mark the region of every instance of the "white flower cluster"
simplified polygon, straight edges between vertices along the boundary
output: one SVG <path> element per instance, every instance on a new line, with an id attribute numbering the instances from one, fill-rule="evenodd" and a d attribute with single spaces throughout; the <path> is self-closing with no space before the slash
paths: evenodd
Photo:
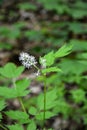
<path id="1" fill-rule="evenodd" d="M 19 60 L 23 63 L 21 64 L 27 68 L 31 68 L 29 67 L 33 66 L 37 64 L 35 57 L 28 54 L 28 53 L 22 52 L 21 54 L 20 52 Z"/>

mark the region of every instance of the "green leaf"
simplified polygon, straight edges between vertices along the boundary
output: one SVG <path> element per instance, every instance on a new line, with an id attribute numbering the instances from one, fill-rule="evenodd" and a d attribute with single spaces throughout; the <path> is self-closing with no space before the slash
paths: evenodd
<path id="1" fill-rule="evenodd" d="M 14 39 L 19 38 L 21 34 L 19 29 L 17 28 L 12 28 L 11 30 L 10 28 L 10 33 L 7 34 L 9 35 L 5 36 L 10 39 Z"/>
<path id="2" fill-rule="evenodd" d="M 83 59 L 87 59 L 87 52 L 82 52 L 84 53 L 78 54 L 77 53 L 76 58 Z"/>
<path id="3" fill-rule="evenodd" d="M 12 27 L 10 28 L 6 26 L 2 26 L 0 29 L 0 35 L 5 38 L 10 39 L 14 39 L 19 37 L 20 35 L 20 31 L 17 27 L 16 29 Z"/>
<path id="4" fill-rule="evenodd" d="M 18 94 L 18 96 L 26 96 L 30 91 L 30 90 L 26 88 L 28 88 L 30 84 L 30 80 L 26 79 L 21 79 L 23 80 L 18 80 L 16 83 L 16 90 Z"/>
<path id="5" fill-rule="evenodd" d="M 42 72 L 44 74 L 52 72 L 61 72 L 61 69 L 60 69 L 56 67 L 51 67 L 49 68 L 43 69 Z"/>
<path id="6" fill-rule="evenodd" d="M 64 115 L 62 116 L 68 117 L 70 113 L 71 115 L 72 111 L 72 110 L 70 105 L 62 98 L 58 99 L 54 108 L 53 107 L 53 112 L 56 114 L 60 113 Z"/>
<path id="7" fill-rule="evenodd" d="M 58 58 L 68 55 L 70 52 L 71 54 L 72 45 L 71 44 L 69 45 L 65 45 L 60 48 L 55 54 L 55 57 Z"/>
<path id="8" fill-rule="evenodd" d="M 24 67 L 22 66 L 18 66 L 20 67 L 17 67 L 15 71 L 15 75 L 14 76 L 18 77 L 18 75 L 19 77 L 24 70 Z"/>
<path id="9" fill-rule="evenodd" d="M 20 29 L 26 27 L 27 23 L 26 25 L 26 22 L 22 21 L 17 21 L 19 22 L 14 23 L 14 28 L 16 28 Z"/>
<path id="10" fill-rule="evenodd" d="M 17 93 L 14 88 L 8 88 L 4 86 L 2 86 L 4 87 L 0 86 L 0 96 L 6 98 L 6 99 L 13 98 L 17 97 Z"/>
<path id="11" fill-rule="evenodd" d="M 34 121 L 32 120 L 30 124 L 28 125 L 27 130 L 36 130 L 36 125 Z"/>
<path id="12" fill-rule="evenodd" d="M 83 64 L 81 63 L 77 60 L 64 59 L 60 64 L 59 62 L 59 67 L 60 67 L 64 74 L 72 74 L 79 75 L 87 70 L 87 64 Z M 77 70 L 78 70 L 78 71 L 77 72 Z"/>
<path id="13" fill-rule="evenodd" d="M 15 85 L 16 85 L 14 89 L 14 86 L 13 88 L 9 88 L 5 86 L 0 86 L 0 96 L 7 99 L 12 98 L 20 97 L 25 96 L 31 91 L 28 89 L 27 88 L 29 87 L 30 81 L 28 79 L 24 79 L 22 80 L 17 81 Z"/>
<path id="14" fill-rule="evenodd" d="M 73 44 L 73 46 L 72 50 L 75 51 L 87 51 L 87 41 L 85 40 L 83 40 L 71 39 L 69 43 L 69 44 Z"/>
<path id="15" fill-rule="evenodd" d="M 34 4 L 28 3 L 22 3 L 18 5 L 19 8 L 23 10 L 36 10 L 37 8 Z"/>
<path id="16" fill-rule="evenodd" d="M 54 89 L 47 92 L 46 95 L 46 110 L 51 109 L 55 106 L 56 101 L 57 97 L 57 89 L 54 88 Z M 37 108 L 40 110 L 44 110 L 44 94 L 40 94 L 37 99 Z"/>
<path id="17" fill-rule="evenodd" d="M 10 78 L 15 78 L 19 76 L 24 70 L 24 67 L 22 66 L 18 67 L 17 68 L 15 64 L 11 63 L 7 63 L 4 67 L 0 67 L 0 74 L 5 77 Z"/>
<path id="18" fill-rule="evenodd" d="M 16 68 L 16 66 L 12 63 L 7 63 L 4 67 L 0 67 L 0 73 L 1 75 L 9 78 L 13 78 L 14 76 L 14 72 Z"/>
<path id="19" fill-rule="evenodd" d="M 0 29 L 0 34 L 1 36 L 5 36 L 5 38 L 7 34 L 7 37 L 10 32 L 10 29 L 6 26 L 1 26 Z"/>
<path id="20" fill-rule="evenodd" d="M 15 110 L 16 111 L 11 110 L 4 113 L 12 119 L 15 120 L 17 120 L 19 123 L 24 124 L 29 122 L 29 115 L 26 113 L 21 111 Z"/>
<path id="21" fill-rule="evenodd" d="M 6 106 L 5 102 L 6 101 L 2 100 L 0 102 L 0 111 L 2 111 Z"/>
<path id="22" fill-rule="evenodd" d="M 30 41 L 38 41 L 38 42 L 42 40 L 43 39 L 43 35 L 41 31 L 39 30 L 40 31 L 34 30 L 28 30 L 30 31 L 26 31 L 25 34 L 26 37 L 29 38 Z"/>
<path id="23" fill-rule="evenodd" d="M 16 125 L 10 125 L 8 126 L 9 130 L 24 130 L 22 126 L 18 124 L 14 124 Z"/>
<path id="24" fill-rule="evenodd" d="M 12 50 L 10 49 L 12 49 L 12 45 L 8 43 L 6 43 L 2 42 L 4 43 L 0 42 L 0 49 Z"/>
<path id="25" fill-rule="evenodd" d="M 76 34 L 82 34 L 87 33 L 87 24 L 83 23 L 75 22 L 71 22 L 73 23 L 69 23 L 69 30 Z M 81 39 L 80 42 L 82 41 Z M 83 30 L 83 28 L 84 28 L 84 29 Z"/>
<path id="26" fill-rule="evenodd" d="M 34 107 L 30 107 L 28 111 L 31 115 L 36 115 L 37 113 L 37 109 Z"/>
<path id="27" fill-rule="evenodd" d="M 45 112 L 45 116 L 46 114 L 45 119 L 48 119 L 54 116 L 55 114 L 53 112 L 47 111 Z M 44 116 L 44 112 L 40 112 L 37 116 L 36 114 L 36 119 L 39 120 L 43 120 Z"/>
<path id="28" fill-rule="evenodd" d="M 79 8 L 81 9 L 77 8 L 75 9 L 70 9 L 69 15 L 70 13 L 74 19 L 75 18 L 76 20 L 76 18 L 79 19 L 80 19 L 87 15 L 87 14 L 86 10 Z"/>
<path id="29" fill-rule="evenodd" d="M 76 103 L 81 103 L 79 102 L 85 101 L 86 97 L 85 96 L 85 91 L 81 90 L 83 89 L 78 89 L 76 90 L 72 90 L 71 93 L 73 98 Z"/>
<path id="30" fill-rule="evenodd" d="M 54 64 L 55 59 L 54 54 L 54 52 L 52 51 L 50 52 L 43 57 L 45 60 L 46 58 L 46 66 L 52 66 L 50 65 Z"/>

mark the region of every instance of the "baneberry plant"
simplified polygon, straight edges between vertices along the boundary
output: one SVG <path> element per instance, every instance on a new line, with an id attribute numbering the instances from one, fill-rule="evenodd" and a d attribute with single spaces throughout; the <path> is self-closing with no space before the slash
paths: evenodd
<path id="1" fill-rule="evenodd" d="M 66 46 L 68 45 L 65 45 L 62 47 L 57 51 L 56 52 L 52 51 L 39 59 L 40 67 L 37 66 L 38 63 L 35 57 L 24 52 L 20 53 L 19 59 L 22 63 L 23 66 L 18 67 L 13 63 L 7 63 L 4 67 L 0 67 L 0 72 L 1 78 L 4 78 L 11 82 L 8 86 L 6 85 L 3 86 L 2 84 L 0 87 L 0 128 L 2 128 L 4 130 L 23 130 L 25 127 L 26 129 L 27 130 L 35 130 L 39 129 L 46 130 L 46 128 L 45 124 L 46 120 L 57 115 L 58 113 L 58 111 L 54 110 L 54 108 L 56 109 L 60 105 L 58 101 L 58 98 L 57 87 L 51 87 L 47 86 L 48 73 L 54 73 L 61 72 L 61 69 L 55 66 L 54 64 L 58 57 L 59 58 L 67 55 L 71 52 L 72 46 L 72 45 Z M 19 77 L 22 73 L 24 70 L 24 68 L 31 69 L 31 67 L 34 67 L 36 70 L 37 71 L 36 76 L 38 76 L 42 78 L 43 85 L 44 87 L 43 92 L 38 95 L 35 100 L 35 103 L 30 106 L 27 108 L 24 102 L 23 97 L 27 96 L 30 92 L 29 88 L 30 82 L 30 81 L 27 77 L 23 79 L 19 79 Z M 14 99 L 18 99 L 16 100 L 19 101 L 21 107 L 13 109 L 10 108 L 8 101 L 10 100 L 14 101 Z M 10 120 L 10 124 L 8 121 L 7 124 L 3 123 L 3 118 L 6 117 Z M 30 100 L 28 99 L 27 99 L 25 100 Z"/>

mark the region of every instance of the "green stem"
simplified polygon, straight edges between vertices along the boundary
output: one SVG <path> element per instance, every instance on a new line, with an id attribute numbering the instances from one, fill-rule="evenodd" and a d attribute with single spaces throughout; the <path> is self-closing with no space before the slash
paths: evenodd
<path id="1" fill-rule="evenodd" d="M 19 101 L 23 111 L 27 113 L 24 105 L 21 97 L 18 97 L 18 99 Z M 13 84 L 15 89 L 16 89 L 16 85 L 15 82 L 16 82 L 14 78 L 13 80 Z"/>
<path id="2" fill-rule="evenodd" d="M 8 129 L 0 124 L 0 127 L 5 130 L 6 130 Z"/>
<path id="3" fill-rule="evenodd" d="M 25 113 L 27 113 L 24 105 L 21 97 L 19 97 L 19 100 L 22 108 Z"/>
<path id="4" fill-rule="evenodd" d="M 45 75 L 44 87 L 44 117 L 43 115 L 44 124 L 45 124 L 46 112 L 46 77 Z"/>
<path id="5" fill-rule="evenodd" d="M 44 125 L 45 127 L 45 123 L 46 113 L 46 75 L 43 74 L 39 68 L 35 65 L 34 66 L 35 68 L 40 71 L 42 75 L 43 75 L 45 79 L 44 84 L 44 113 L 43 117 Z M 44 129 L 45 129 L 45 128 L 44 127 Z"/>
<path id="6" fill-rule="evenodd" d="M 36 69 L 40 71 L 40 69 L 35 65 L 33 65 Z"/>

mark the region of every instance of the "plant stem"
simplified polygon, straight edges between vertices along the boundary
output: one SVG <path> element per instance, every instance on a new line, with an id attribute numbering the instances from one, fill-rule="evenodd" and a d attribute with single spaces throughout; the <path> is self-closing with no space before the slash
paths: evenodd
<path id="1" fill-rule="evenodd" d="M 40 71 L 42 75 L 43 75 L 45 80 L 44 81 L 44 112 L 43 117 L 44 125 L 45 127 L 45 123 L 46 113 L 46 75 L 43 74 L 39 68 L 35 65 L 34 66 L 35 68 Z M 45 129 L 45 128 L 44 127 L 44 129 Z"/>
<path id="2" fill-rule="evenodd" d="M 32 65 L 38 70 L 40 70 L 36 65 Z"/>
<path id="3" fill-rule="evenodd" d="M 0 127 L 5 130 L 7 130 L 7 128 L 0 124 Z"/>
<path id="4" fill-rule="evenodd" d="M 27 113 L 24 105 L 21 97 L 18 97 L 18 99 L 19 101 L 23 111 Z M 13 80 L 13 84 L 16 90 L 17 90 L 16 87 L 15 81 L 16 82 L 14 78 Z"/>
<path id="5" fill-rule="evenodd" d="M 45 75 L 44 87 L 44 117 L 43 115 L 44 125 L 45 125 L 46 112 L 46 77 Z"/>
<path id="6" fill-rule="evenodd" d="M 24 105 L 21 97 L 17 98 L 19 99 L 21 106 L 24 112 L 27 113 Z"/>

